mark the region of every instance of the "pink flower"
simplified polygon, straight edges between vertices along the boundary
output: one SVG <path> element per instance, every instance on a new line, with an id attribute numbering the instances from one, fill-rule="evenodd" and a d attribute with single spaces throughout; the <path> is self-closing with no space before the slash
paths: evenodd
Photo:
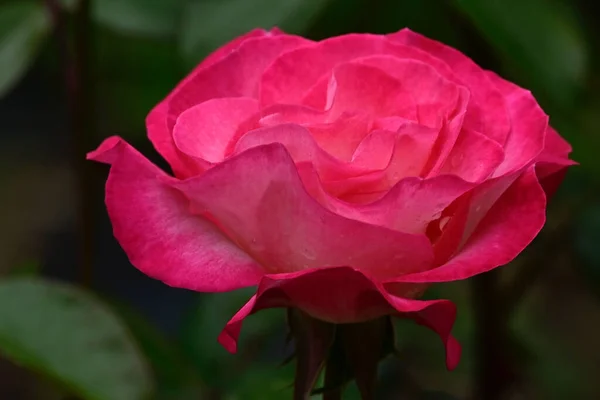
<path id="1" fill-rule="evenodd" d="M 548 120 L 531 93 L 481 68 L 460 52 L 406 29 L 390 35 L 349 34 L 317 42 L 275 31 L 256 30 L 236 39 L 210 55 L 148 114 L 147 123 L 149 138 L 174 171 L 175 178 L 166 174 L 118 137 L 109 138 L 88 158 L 112 165 L 106 186 L 106 202 L 115 235 L 134 265 L 143 272 L 172 286 L 205 292 L 227 291 L 257 285 L 257 292 L 228 323 L 218 340 L 233 352 L 245 316 L 270 307 L 295 307 L 315 318 L 334 323 L 359 322 L 391 314 L 408 317 L 435 330 L 446 344 L 448 368 L 456 366 L 461 349 L 450 333 L 456 315 L 455 305 L 446 300 L 423 301 L 415 299 L 432 283 L 465 279 L 512 261 L 532 240 L 544 225 L 547 195 L 555 190 L 569 164 L 570 147 L 548 124 Z"/>

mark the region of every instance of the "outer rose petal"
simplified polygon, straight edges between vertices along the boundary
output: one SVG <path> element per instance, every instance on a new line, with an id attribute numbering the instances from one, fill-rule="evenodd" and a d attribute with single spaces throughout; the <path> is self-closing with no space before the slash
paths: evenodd
<path id="1" fill-rule="evenodd" d="M 161 181 L 170 178 L 122 140 L 116 137 L 110 137 L 97 150 L 88 154 L 88 158 L 112 165 L 106 187 L 106 204 L 113 226 L 114 234 L 133 264 L 144 273 L 169 285 L 199 291 L 217 292 L 228 291 L 257 284 L 263 274 L 262 268 L 238 247 L 226 238 L 214 225 L 203 218 L 189 213 L 187 201 L 182 195 Z"/>
<path id="2" fill-rule="evenodd" d="M 533 167 L 531 167 L 521 176 L 505 191 L 491 208 L 461 249 L 444 265 L 424 272 L 406 275 L 392 281 L 398 282 L 444 282 L 465 279 L 505 264 L 513 260 L 536 236 L 545 222 L 546 197 L 542 188 L 538 182 Z M 477 207 L 476 203 L 471 207 Z"/>
<path id="3" fill-rule="evenodd" d="M 540 107 L 530 91 L 524 89 L 499 77 L 495 73 L 487 72 L 488 76 L 504 96 L 509 114 L 512 122 L 512 127 L 504 147 L 505 153 L 505 158 L 493 175 L 496 176 L 506 175 L 519 170 L 533 162 L 543 150 L 548 122 L 548 117 Z"/>
<path id="4" fill-rule="evenodd" d="M 536 168 L 536 173 L 540 182 L 548 197 L 552 196 L 556 192 L 566 173 L 568 166 L 577 164 L 567 158 L 572 149 L 570 145 L 552 128 L 548 126 L 546 133 L 545 148 L 537 159 Z"/>
<path id="5" fill-rule="evenodd" d="M 482 132 L 500 144 L 504 144 L 510 128 L 510 121 L 507 116 L 507 110 L 502 96 L 486 75 L 484 70 L 459 51 L 408 29 L 404 29 L 398 32 L 386 36 L 394 43 L 402 44 L 420 49 L 432 55 L 447 64 L 454 73 L 459 82 L 464 83 L 470 90 L 473 98 L 471 106 L 468 110 L 465 119 L 465 127 Z"/>
<path id="6" fill-rule="evenodd" d="M 298 168 L 305 186 L 311 195 L 320 203 L 336 214 L 355 220 L 405 233 L 422 234 L 426 232 L 427 225 L 432 221 L 437 219 L 451 203 L 471 189 L 473 185 L 455 176 L 446 175 L 425 179 L 414 177 L 405 178 L 399 182 L 382 198 L 369 204 L 351 204 L 328 194 L 325 190 L 316 173 L 310 165 L 300 164 Z M 462 228 L 457 234 L 462 234 Z"/>
<path id="7" fill-rule="evenodd" d="M 149 137 L 156 149 L 171 165 L 178 176 L 189 176 L 198 173 L 186 165 L 185 160 L 181 160 L 181 155 L 174 145 L 172 137 L 172 130 L 178 116 L 187 109 L 212 98 L 231 97 L 256 97 L 258 82 L 265 68 L 279 55 L 283 52 L 313 42 L 300 37 L 282 34 L 273 35 L 266 31 L 262 36 L 257 33 L 242 38 L 219 52 L 194 70 L 160 103 L 150 112 L 146 120 Z"/>
<path id="8" fill-rule="evenodd" d="M 173 184 L 190 199 L 194 211 L 203 215 L 211 215 L 236 242 L 272 273 L 292 272 L 305 269 L 332 266 L 352 266 L 373 277 L 391 277 L 428 268 L 433 258 L 431 246 L 425 235 L 415 235 L 393 231 L 383 227 L 370 225 L 335 214 L 321 206 L 306 191 L 298 175 L 297 167 L 284 147 L 278 143 L 250 149 L 212 168 L 203 175 Z"/>
<path id="9" fill-rule="evenodd" d="M 448 369 L 453 369 L 458 363 L 460 356 L 460 346 L 450 333 L 456 314 L 456 307 L 448 300 L 422 301 L 403 298 L 393 294 L 380 285 L 375 283 L 358 271 L 347 267 L 306 270 L 290 274 L 268 275 L 263 278 L 255 295 L 228 323 L 219 337 L 219 341 L 229 352 L 236 352 L 237 342 L 243 321 L 247 316 L 263 309 L 277 307 L 296 307 L 316 318 L 335 323 L 359 322 L 389 314 L 395 314 L 414 319 L 419 323 L 425 325 L 438 333 L 446 346 L 447 357 L 446 361 Z"/>

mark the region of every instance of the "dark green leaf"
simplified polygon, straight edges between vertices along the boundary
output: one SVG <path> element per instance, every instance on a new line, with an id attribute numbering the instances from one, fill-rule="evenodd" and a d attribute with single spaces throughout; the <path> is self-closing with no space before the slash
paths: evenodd
<path id="1" fill-rule="evenodd" d="M 19 80 L 31 65 L 43 41 L 47 35 L 50 27 L 50 19 L 41 1 L 32 1 L 20 0 L 6 4 L 0 5 L 0 97 L 6 94 Z"/>
<path id="2" fill-rule="evenodd" d="M 139 400 L 147 398 L 151 390 L 151 381 L 144 360 L 126 328 L 98 299 L 79 289 L 65 284 L 45 281 L 29 278 L 16 278 L 0 282 L 0 351 L 7 357 L 15 362 L 45 375 L 63 384 L 69 391 L 86 400 Z"/>

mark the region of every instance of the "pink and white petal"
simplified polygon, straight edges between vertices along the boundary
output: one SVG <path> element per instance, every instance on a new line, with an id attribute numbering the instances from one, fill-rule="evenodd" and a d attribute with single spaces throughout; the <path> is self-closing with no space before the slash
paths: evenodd
<path id="1" fill-rule="evenodd" d="M 461 52 L 448 46 L 407 29 L 386 36 L 391 42 L 417 48 L 443 61 L 453 72 L 458 81 L 468 87 L 472 96 L 472 100 L 465 116 L 465 127 L 481 132 L 500 144 L 504 144 L 511 126 L 503 96 L 489 79 L 484 70 Z M 439 71 L 443 71 L 443 68 L 436 67 Z"/>
<path id="2" fill-rule="evenodd" d="M 174 180 L 152 164 L 133 148 L 117 137 L 110 137 L 97 150 L 88 154 L 88 159 L 112 164 L 106 187 L 106 204 L 115 236 L 127 254 L 132 264 L 144 273 L 169 285 L 192 290 L 213 292 L 228 291 L 257 284 L 264 273 L 261 266 L 226 237 L 214 224 L 199 216 L 191 214 L 188 209 L 188 203 L 183 196 L 163 181 Z"/>
<path id="3" fill-rule="evenodd" d="M 310 130 L 315 140 L 321 148 L 333 156 L 341 160 L 350 161 L 353 153 L 360 142 L 369 133 L 370 117 L 363 113 L 351 113 L 345 112 L 332 122 L 328 112 L 317 110 L 306 106 L 296 105 L 274 105 L 260 111 L 263 115 L 260 121 L 260 126 L 271 126 L 288 123 L 298 124 L 304 126 Z"/>
<path id="4" fill-rule="evenodd" d="M 259 98 L 262 106 L 280 103 L 297 104 L 306 96 L 307 90 L 325 77 L 329 77 L 332 70 L 339 65 L 363 57 L 380 54 L 423 61 L 427 64 L 432 65 L 438 70 L 443 68 L 445 77 L 453 76 L 450 69 L 442 62 L 417 49 L 394 44 L 384 36 L 367 34 L 348 34 L 327 39 L 314 44 L 293 50 L 281 55 L 265 72 L 262 79 Z"/>
<path id="5" fill-rule="evenodd" d="M 282 144 L 290 154 L 295 163 L 309 162 L 313 164 L 321 179 L 326 180 L 344 179 L 345 178 L 362 174 L 371 170 L 368 166 L 360 166 L 344 162 L 335 158 L 320 148 L 308 129 L 296 124 L 284 124 L 274 126 L 256 129 L 246 133 L 240 138 L 235 147 L 233 154 L 239 154 L 249 149 L 263 145 L 278 143 Z"/>
<path id="6" fill-rule="evenodd" d="M 418 121 L 422 124 L 432 127 L 439 126 L 441 118 L 452 120 L 459 117 L 459 127 L 468 106 L 469 93 L 467 89 L 445 78 L 431 66 L 421 61 L 410 59 L 400 59 L 396 57 L 384 55 L 377 55 L 357 59 L 351 62 L 363 65 L 368 65 L 380 69 L 401 82 L 403 91 L 409 94 L 417 109 Z"/>
<path id="7" fill-rule="evenodd" d="M 180 114 L 173 129 L 173 138 L 178 149 L 187 155 L 204 160 L 210 163 L 217 163 L 223 161 L 227 155 L 228 148 L 231 144 L 235 145 L 236 133 L 242 124 L 258 112 L 258 103 L 255 99 L 244 97 L 226 98 L 212 99 L 192 107 Z"/>
<path id="8" fill-rule="evenodd" d="M 321 85 L 317 85 L 311 89 L 319 93 L 325 93 L 327 100 L 325 104 L 328 118 L 328 122 L 338 119 L 344 112 L 361 113 L 372 116 L 376 118 L 390 116 L 402 116 L 409 119 L 417 119 L 417 106 L 410 91 L 404 88 L 403 83 L 389 74 L 376 67 L 354 63 L 346 63 L 338 66 L 333 70 L 333 75 L 324 77 Z M 311 98 L 317 95 L 309 92 L 306 98 Z M 331 78 L 336 82 L 332 89 Z"/>
<path id="9" fill-rule="evenodd" d="M 266 31 L 264 35 L 253 34 L 227 46 L 195 69 L 160 103 L 147 116 L 146 123 L 149 137 L 157 150 L 171 165 L 175 171 L 183 171 L 185 176 L 185 167 L 179 157 L 172 138 L 172 130 L 179 115 L 189 108 L 210 99 L 226 97 L 256 97 L 260 78 L 265 68 L 283 52 L 295 48 L 312 43 L 308 40 L 300 37 L 282 34 L 271 35 Z"/>
<path id="10" fill-rule="evenodd" d="M 523 89 L 518 86 L 503 79 L 494 73 L 487 72 L 490 79 L 504 96 L 510 118 L 512 122 L 512 127 L 504 148 L 505 158 L 493 175 L 498 176 L 512 173 L 530 165 L 542 152 L 548 126 L 548 117 L 540 107 L 530 91 Z"/>
<path id="11" fill-rule="evenodd" d="M 331 195 L 325 190 L 326 184 L 322 183 L 312 165 L 300 162 L 297 166 L 303 184 L 314 199 L 331 211 L 347 218 L 406 233 L 419 234 L 425 234 L 429 223 L 441 217 L 442 213 L 458 198 L 473 188 L 473 184 L 464 181 L 457 177 L 447 175 L 426 179 L 411 177 L 405 178 L 398 183 L 379 200 L 368 204 L 352 204 Z M 460 239 L 462 228 L 458 233 Z"/>
<path id="12" fill-rule="evenodd" d="M 404 176 L 419 176 L 431 154 L 435 142 L 439 134 L 438 130 L 412 122 L 406 122 L 397 128 L 395 132 L 376 130 L 367 135 L 357 148 L 352 158 L 352 163 L 361 166 L 371 166 L 375 169 L 386 170 L 386 185 L 391 186 Z"/>
<path id="13" fill-rule="evenodd" d="M 545 220 L 546 197 L 542 188 L 538 182 L 534 169 L 530 167 L 504 192 L 477 226 L 462 248 L 444 265 L 419 273 L 403 276 L 394 281 L 401 282 L 442 282 L 460 280 L 485 272 L 512 261 L 536 236 L 544 224 Z"/>
<path id="14" fill-rule="evenodd" d="M 298 174 L 297 168 L 285 147 L 280 144 L 272 144 L 252 148 L 214 167 L 202 175 L 173 185 L 189 198 L 195 211 L 202 214 L 207 213 L 220 223 L 234 240 L 272 273 L 292 272 L 305 269 L 332 266 L 352 266 L 373 277 L 387 277 L 424 269 L 431 264 L 433 256 L 429 240 L 423 235 L 407 234 L 345 218 L 326 209 L 307 193 Z"/>
<path id="15" fill-rule="evenodd" d="M 235 352 L 243 321 L 246 317 L 263 309 L 279 307 L 294 307 L 300 309 L 315 318 L 334 323 L 360 322 L 390 314 L 413 319 L 437 332 L 446 344 L 447 354 L 447 365 L 449 369 L 455 368 L 460 356 L 460 348 L 456 340 L 451 337 L 450 333 L 456 314 L 456 307 L 447 300 L 423 301 L 402 298 L 390 293 L 380 285 L 373 282 L 359 271 L 346 267 L 305 270 L 291 274 L 268 275 L 263 278 L 258 288 L 257 293 L 228 323 L 219 337 L 219 341 L 229 352 Z"/>
<path id="16" fill-rule="evenodd" d="M 504 159 L 504 150 L 499 144 L 481 133 L 467 129 L 463 129 L 459 135 L 456 143 L 439 171 L 440 174 L 449 174 L 458 176 L 467 181 L 472 182 L 479 182 L 489 177 L 496 169 Z"/>
<path id="17" fill-rule="evenodd" d="M 307 124 L 306 126 L 311 132 L 318 145 L 333 156 L 344 161 L 350 161 L 357 147 L 367 134 L 369 130 L 369 118 L 363 113 L 356 114 L 346 113 L 342 113 L 338 119 L 328 123 L 323 123 Z"/>
<path id="18" fill-rule="evenodd" d="M 438 136 L 437 131 L 412 122 L 401 125 L 397 132 L 379 131 L 371 132 L 358 147 L 353 157 L 353 163 L 360 165 L 373 165 L 382 169 L 343 180 L 323 182 L 329 193 L 351 203 L 367 203 L 375 201 L 383 196 L 389 189 L 403 178 L 409 176 L 420 176 L 431 156 L 432 149 Z"/>
<path id="19" fill-rule="evenodd" d="M 365 205 L 357 206 L 365 221 L 402 232 L 417 234 L 425 234 L 427 227 L 430 222 L 439 218 L 444 210 L 455 200 L 470 190 L 474 185 L 455 176 L 449 175 L 443 175 L 427 179 L 415 177 L 404 178 L 399 182 L 382 198 L 376 202 Z"/>

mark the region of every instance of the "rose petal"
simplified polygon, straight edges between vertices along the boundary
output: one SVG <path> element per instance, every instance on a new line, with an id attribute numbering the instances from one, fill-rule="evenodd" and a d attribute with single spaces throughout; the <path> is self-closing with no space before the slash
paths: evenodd
<path id="1" fill-rule="evenodd" d="M 568 159 L 569 155 L 572 150 L 571 146 L 552 128 L 548 126 L 546 133 L 545 145 L 544 149 L 536 161 L 536 173 L 541 185 L 549 198 L 553 195 L 564 178 L 568 166 L 576 165 L 577 163 Z"/>
<path id="2" fill-rule="evenodd" d="M 217 292 L 232 290 L 257 284 L 263 274 L 262 268 L 243 251 L 224 236 L 212 223 L 201 217 L 189 214 L 188 203 L 182 195 L 161 181 L 169 177 L 121 139 L 113 137 L 108 139 L 95 151 L 87 155 L 89 159 L 111 164 L 110 174 L 106 186 L 106 204 L 112 223 L 115 236 L 127 254 L 132 264 L 144 273 L 169 285 L 199 291 Z"/>
<path id="3" fill-rule="evenodd" d="M 504 96 L 507 107 L 512 123 L 512 127 L 504 147 L 505 158 L 495 172 L 493 176 L 505 175 L 521 169 L 532 163 L 544 148 L 544 142 L 548 125 L 548 117 L 540 107 L 530 91 L 521 88 L 501 78 L 493 72 L 487 72 L 488 76 Z"/>
<path id="4" fill-rule="evenodd" d="M 466 279 L 474 275 L 485 272 L 511 261 L 535 238 L 545 222 L 546 197 L 542 188 L 538 182 L 532 166 L 516 180 L 500 197 L 477 226 L 474 232 L 455 256 L 442 266 L 423 272 L 407 275 L 394 280 L 398 282 L 442 282 Z"/>
<path id="5" fill-rule="evenodd" d="M 410 91 L 404 88 L 404 84 L 391 75 L 380 69 L 372 66 L 354 63 L 346 63 L 338 66 L 333 70 L 332 75 L 325 76 L 320 83 L 313 87 L 300 104 L 307 105 L 312 105 L 305 100 L 317 97 L 328 97 L 325 103 L 328 119 L 327 123 L 335 120 L 345 112 L 355 113 L 359 112 L 376 118 L 394 115 L 416 120 L 416 105 Z M 331 78 L 335 83 L 332 89 Z"/>
<path id="6" fill-rule="evenodd" d="M 278 143 L 250 149 L 212 168 L 203 175 L 173 184 L 189 198 L 195 211 L 212 215 L 236 242 L 271 272 L 289 272 L 318 267 L 333 266 L 352 266 L 372 276 L 395 276 L 425 268 L 432 260 L 431 246 L 426 236 L 406 234 L 348 219 L 327 210 L 308 195 L 300 179 L 295 165 L 285 148 Z"/>
<path id="7" fill-rule="evenodd" d="M 300 37 L 282 34 L 271 34 L 265 33 L 264 35 L 254 34 L 244 38 L 220 51 L 195 69 L 161 102 L 150 112 L 146 120 L 148 135 L 157 150 L 171 165 L 177 176 L 192 176 L 196 171 L 189 172 L 185 160 L 181 160 L 180 153 L 175 147 L 172 137 L 172 130 L 179 115 L 184 111 L 193 106 L 213 98 L 232 97 L 256 97 L 260 77 L 265 68 L 281 53 L 313 42 Z"/>
<path id="8" fill-rule="evenodd" d="M 434 56 L 448 65 L 453 72 L 457 82 L 462 83 L 468 87 L 472 96 L 472 100 L 465 116 L 465 127 L 474 130 L 482 132 L 493 140 L 502 145 L 505 143 L 511 125 L 503 97 L 486 75 L 485 71 L 466 56 L 459 51 L 408 29 L 404 29 L 398 32 L 386 36 L 392 42 L 418 48 Z M 444 70 L 429 60 L 428 64 L 435 66 L 438 71 Z"/>
<path id="9" fill-rule="evenodd" d="M 460 347 L 450 332 L 456 316 L 456 307 L 448 300 L 423 301 L 401 298 L 391 293 L 359 272 L 347 267 L 305 270 L 296 273 L 265 276 L 258 287 L 257 293 L 228 323 L 219 337 L 219 341 L 229 352 L 236 352 L 238 339 L 243 321 L 247 316 L 266 308 L 283 307 L 295 307 L 318 319 L 336 323 L 359 322 L 389 314 L 394 314 L 413 319 L 437 332 L 445 343 L 447 352 L 447 367 L 452 370 L 457 364 L 460 356 Z"/>
<path id="10" fill-rule="evenodd" d="M 240 125 L 258 112 L 258 103 L 255 99 L 241 97 L 239 98 L 228 98 L 212 99 L 192 107 L 182 113 L 178 118 L 173 130 L 173 138 L 178 149 L 190 156 L 202 159 L 210 163 L 216 163 L 224 160 L 231 142 L 235 140 L 235 135 Z"/>
<path id="11" fill-rule="evenodd" d="M 373 170 L 367 165 L 365 166 L 346 163 L 333 157 L 318 146 L 308 129 L 296 124 L 284 124 L 274 126 L 256 129 L 244 134 L 236 144 L 233 154 L 239 154 L 251 148 L 267 144 L 278 143 L 282 144 L 290 154 L 295 163 L 309 162 L 313 164 L 317 172 L 322 180 L 328 180 L 343 179 L 347 177 L 358 175 Z"/>
<path id="12" fill-rule="evenodd" d="M 504 150 L 499 144 L 480 133 L 467 129 L 463 129 L 459 135 L 457 141 L 451 151 L 440 170 L 440 174 L 451 174 L 456 175 L 467 181 L 474 182 L 479 182 L 487 178 L 491 175 L 504 159 Z"/>
<path id="13" fill-rule="evenodd" d="M 381 70 L 398 80 L 402 85 L 402 90 L 415 105 L 417 110 L 418 121 L 422 124 L 432 127 L 439 127 L 441 119 L 453 120 L 457 118 L 455 129 L 459 128 L 467 108 L 469 96 L 468 90 L 462 86 L 458 86 L 445 78 L 431 66 L 423 62 L 412 59 L 400 59 L 396 57 L 377 55 L 357 59 L 351 62 L 371 66 Z"/>
<path id="14" fill-rule="evenodd" d="M 360 166 L 367 165 L 373 165 L 381 170 L 343 180 L 326 182 L 327 190 L 334 195 L 353 203 L 366 203 L 374 201 L 382 196 L 394 185 L 403 178 L 409 176 L 420 176 L 431 156 L 432 149 L 438 137 L 437 130 L 410 122 L 399 127 L 397 132 L 375 131 L 368 135 L 358 147 L 353 157 L 353 162 Z"/>
<path id="15" fill-rule="evenodd" d="M 454 82 L 458 81 L 452 71 L 445 63 L 418 49 L 394 43 L 385 36 L 366 34 L 349 34 L 331 38 L 287 52 L 279 57 L 266 69 L 262 79 L 259 98 L 261 105 L 270 105 L 280 103 L 295 104 L 300 103 L 310 88 L 324 77 L 328 79 L 332 70 L 339 65 L 363 57 L 375 55 L 388 55 L 400 58 L 419 60 L 434 67 L 441 75 Z"/>
<path id="16" fill-rule="evenodd" d="M 350 161 L 351 157 L 359 143 L 369 132 L 370 117 L 362 112 L 358 113 L 345 112 L 331 122 L 326 122 L 331 120 L 327 111 L 320 111 L 306 106 L 296 105 L 274 105 L 262 110 L 263 116 L 260 121 L 261 126 L 271 126 L 289 123 L 299 124 L 309 129 L 313 137 L 320 147 L 334 157 L 344 161 Z"/>

